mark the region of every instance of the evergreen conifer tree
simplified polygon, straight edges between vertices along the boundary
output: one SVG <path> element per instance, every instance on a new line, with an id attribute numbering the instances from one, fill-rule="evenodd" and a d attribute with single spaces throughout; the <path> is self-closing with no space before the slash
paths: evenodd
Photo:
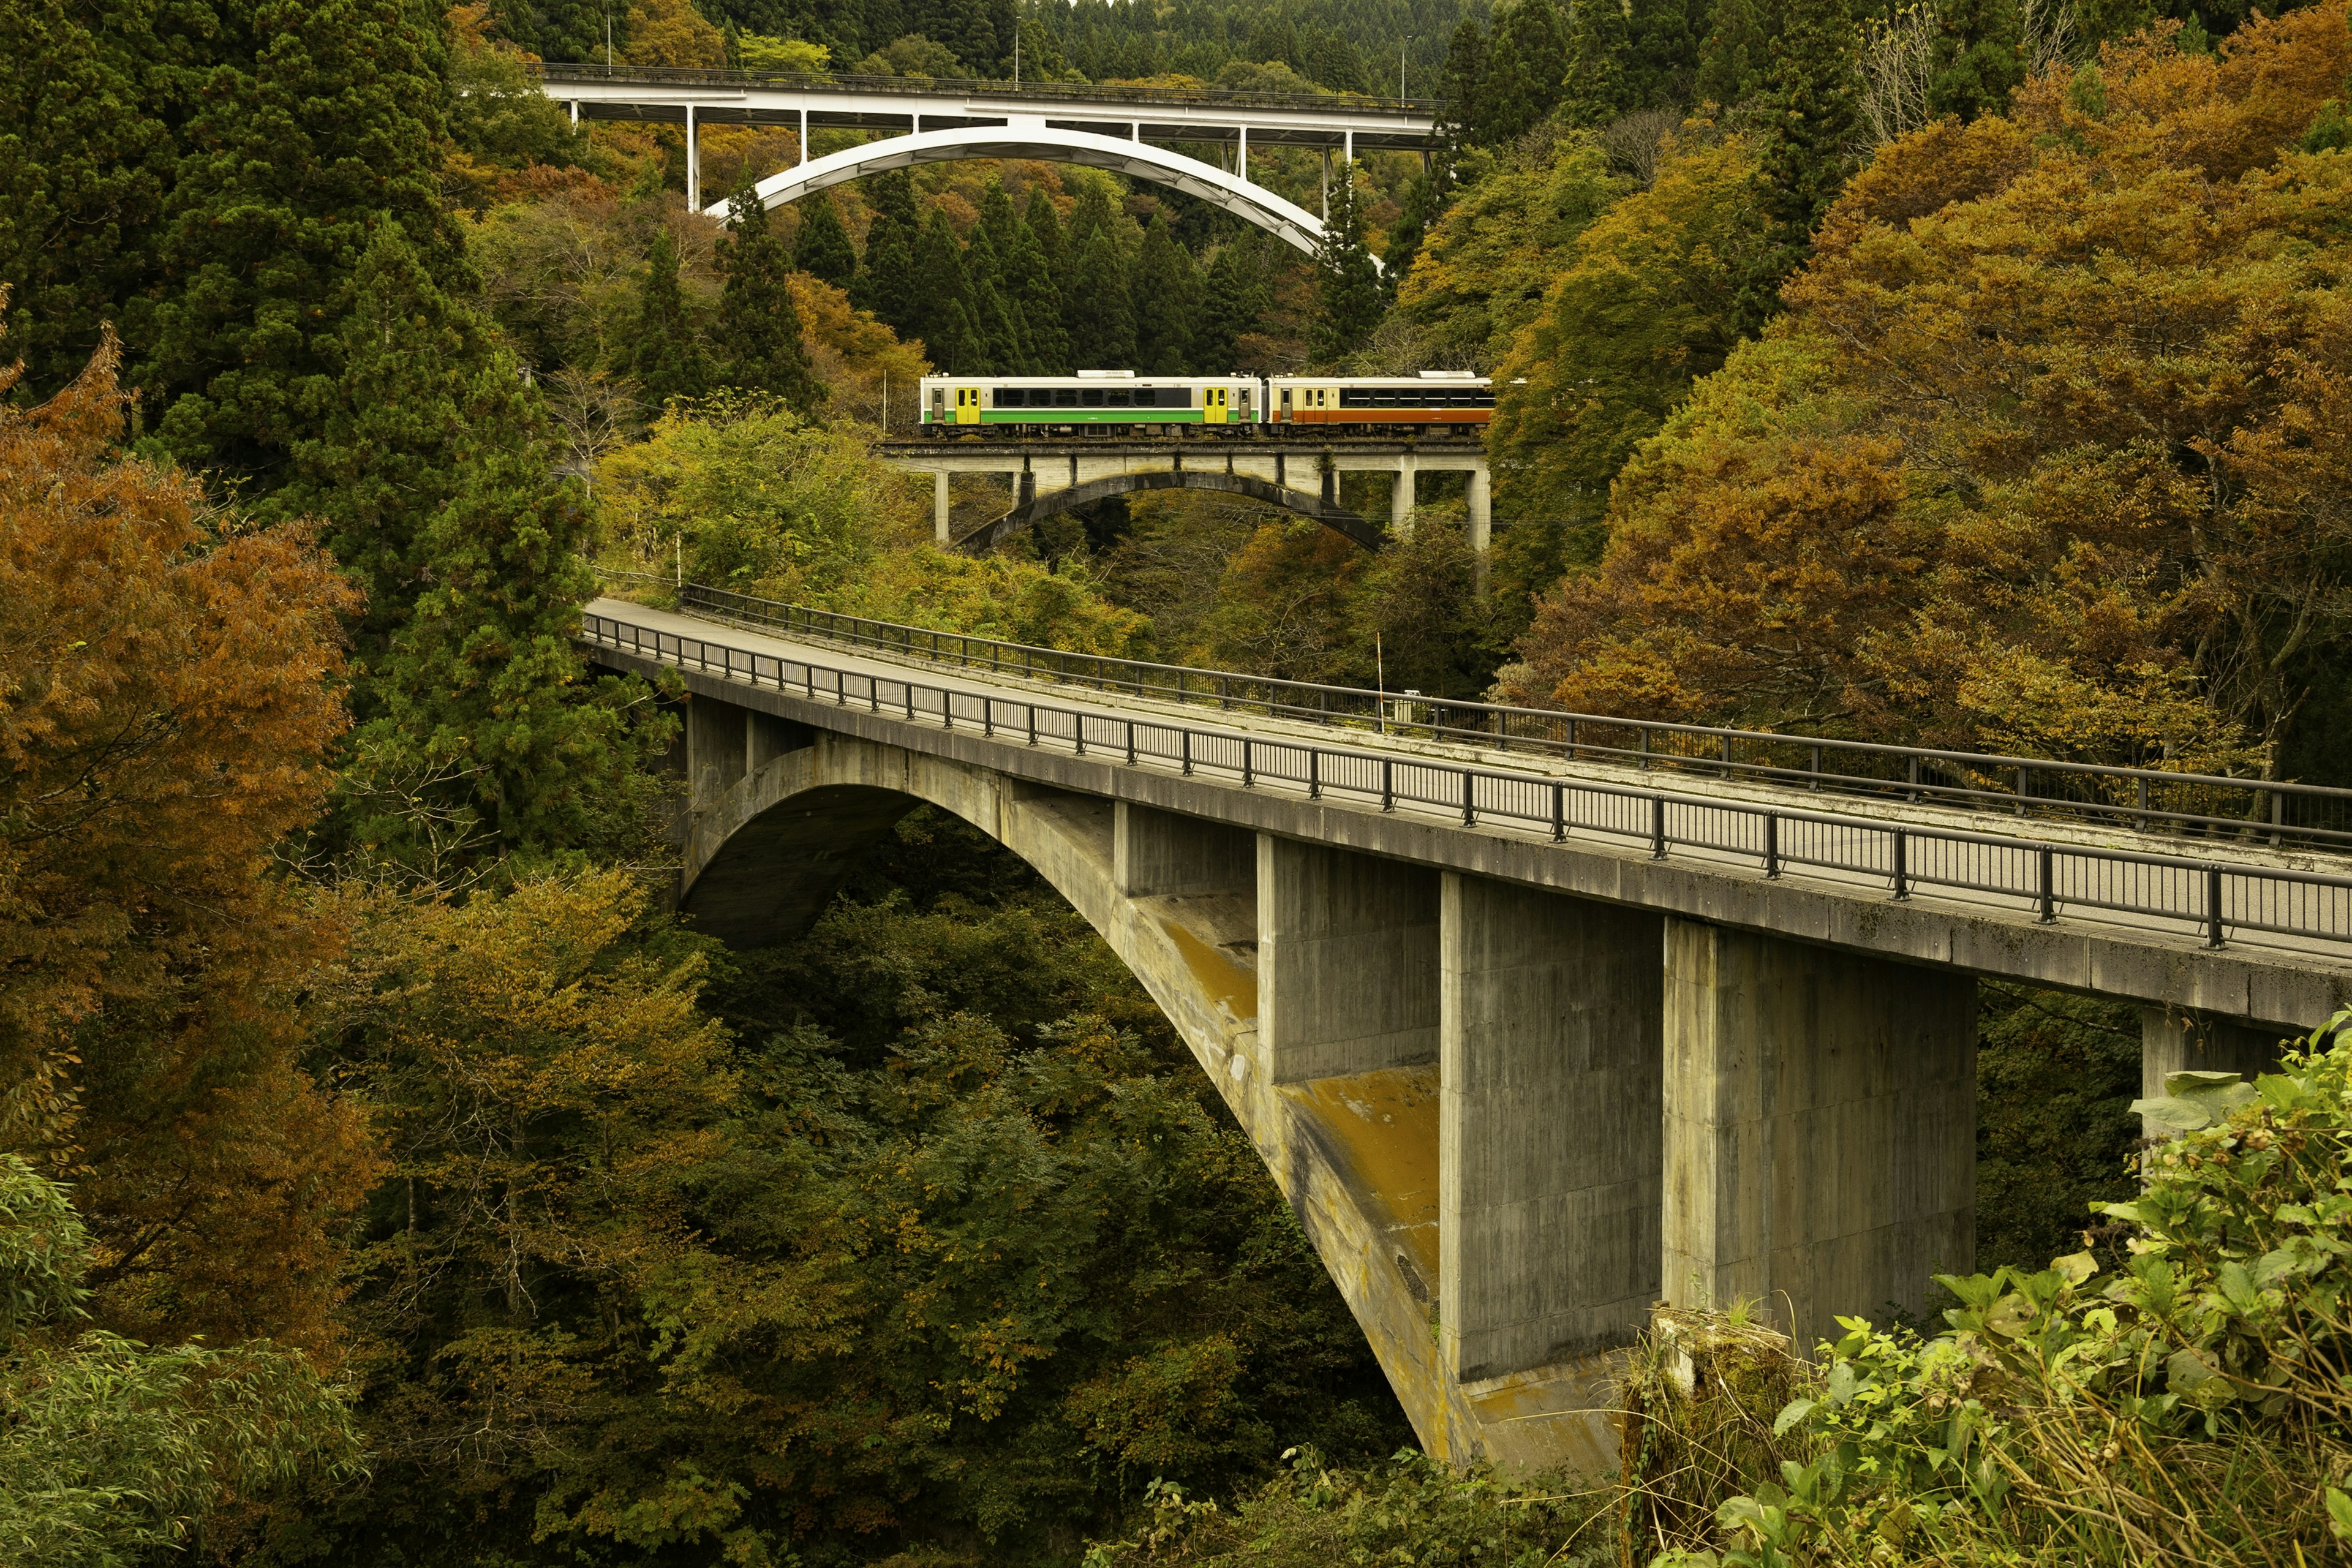
<path id="1" fill-rule="evenodd" d="M 1759 90 L 1769 59 L 1769 37 L 1758 0 L 1717 0 L 1709 31 L 1701 50 L 1694 96 L 1696 103 L 1712 103 L 1724 110 L 1744 101 Z"/>
<path id="2" fill-rule="evenodd" d="M 1144 374 L 1168 375 L 1185 374 L 1192 366 L 1192 350 L 1202 302 L 1198 268 L 1189 252 L 1176 243 L 1164 216 L 1155 215 L 1147 229 L 1130 281 L 1136 331 L 1136 369 Z"/>
<path id="3" fill-rule="evenodd" d="M 1073 271 L 1079 283 L 1064 299 L 1073 364 L 1079 369 L 1131 369 L 1135 360 L 1136 332 L 1125 262 L 1108 223 L 1090 226 Z"/>
<path id="4" fill-rule="evenodd" d="M 917 272 L 916 254 L 919 229 L 909 176 L 902 169 L 874 175 L 866 191 L 876 216 L 868 230 L 860 273 L 851 290 L 854 304 L 867 310 L 904 337 L 921 336 L 925 293 Z"/>
<path id="5" fill-rule="evenodd" d="M 724 279 L 715 333 L 721 360 L 719 378 L 725 384 L 776 395 L 804 416 L 824 399 L 826 390 L 815 378 L 802 337 L 801 324 L 788 287 L 789 259 L 755 189 L 748 183 L 731 200 L 730 235 L 719 241 L 719 262 Z"/>
<path id="6" fill-rule="evenodd" d="M 977 339 L 977 324 L 971 302 L 971 285 L 965 272 L 964 253 L 943 213 L 935 207 L 926 219 L 916 244 L 913 270 L 920 282 L 913 329 L 926 345 L 929 359 L 944 371 L 981 374 L 980 364 L 986 357 L 985 339 Z"/>
<path id="7" fill-rule="evenodd" d="M 1570 65 L 1568 29 L 1553 0 L 1520 0 L 1496 20 L 1485 83 L 1486 140 L 1497 142 L 1511 141 L 1542 122 L 1560 102 Z M 1607 6 L 1580 6 L 1578 11 L 1602 10 Z"/>
<path id="8" fill-rule="evenodd" d="M 1560 94 L 1561 113 L 1570 123 L 1585 129 L 1606 125 L 1631 107 L 1632 87 L 1628 70 L 1631 47 L 1628 21 L 1616 0 L 1585 0 L 1573 5 L 1566 28 L 1564 83 Z"/>
<path id="9" fill-rule="evenodd" d="M 1267 302 L 1262 244 L 1251 237 L 1230 239 L 1219 247 L 1210 268 L 1202 319 L 1194 346 L 1195 363 L 1203 374 L 1218 374 L 1240 368 L 1239 338 L 1255 331 Z"/>
<path id="10" fill-rule="evenodd" d="M 1027 338 L 1031 374 L 1067 374 L 1071 369 L 1069 340 L 1064 321 L 1064 302 L 1057 281 L 1058 269 L 1049 258 L 1035 231 L 1024 221 L 1016 229 L 1016 245 L 1008 271 L 1013 303 L 1017 306 Z M 1052 222 L 1050 202 L 1046 205 L 1047 222 Z"/>
<path id="11" fill-rule="evenodd" d="M 1446 202 L 1444 169 L 1441 166 L 1429 171 L 1417 173 L 1408 181 L 1401 200 L 1399 216 L 1389 235 L 1382 272 L 1383 292 L 1391 303 L 1412 267 L 1431 224 L 1443 214 Z"/>
<path id="12" fill-rule="evenodd" d="M 1450 38 L 1441 77 L 1440 95 L 1445 104 L 1445 137 L 1454 149 L 1491 142 L 1491 114 L 1487 101 L 1488 43 L 1486 33 L 1476 18 L 1465 16 L 1459 22 Z"/>
<path id="13" fill-rule="evenodd" d="M 490 353 L 488 322 L 440 289 L 398 221 L 380 219 L 352 278 L 349 307 L 321 357 L 335 369 L 333 378 L 316 388 L 313 433 L 294 440 L 286 480 L 271 499 L 271 510 L 280 516 L 316 515 L 328 521 L 328 546 L 364 589 L 368 603 L 354 633 L 354 702 L 362 720 L 376 708 L 375 676 L 390 638 L 404 623 L 427 574 L 425 536 L 431 519 L 459 488 L 465 456 L 477 435 L 469 429 L 471 384 Z"/>
<path id="14" fill-rule="evenodd" d="M 983 344 L 989 369 L 983 372 L 976 366 L 958 366 L 975 374 L 1030 374 L 1029 344 L 1022 319 L 1011 297 L 1004 272 L 986 224 L 975 226 L 965 253 L 965 274 L 970 286 L 969 309 L 979 344 Z"/>
<path id="15" fill-rule="evenodd" d="M 289 447 L 313 431 L 336 373 L 327 358 L 338 343 L 353 274 L 379 224 L 396 220 L 425 270 L 443 292 L 461 297 L 472 288 L 460 230 L 440 197 L 440 146 L 447 126 L 441 17 L 425 7 L 320 0 L 301 5 L 265 3 L 221 7 L 216 32 L 190 47 L 214 61 L 184 135 L 188 151 L 174 166 L 159 251 L 169 287 L 126 301 L 123 335 L 141 361 L 132 377 L 149 395 L 162 441 L 192 470 L 219 470 L 247 479 L 248 496 L 259 496 L 289 479 Z"/>
<path id="16" fill-rule="evenodd" d="M 1631 13 L 1625 17 L 1626 47 L 1622 59 L 1623 82 L 1621 100 L 1625 110 L 1683 108 L 1689 102 L 1699 42 L 1693 22 L 1689 0 L 1631 0 Z"/>
<path id="17" fill-rule="evenodd" d="M 1066 244 L 1057 209 L 1042 185 L 1033 185 L 1023 216 L 1023 222 L 1052 270 L 1057 290 L 1066 280 Z"/>
<path id="18" fill-rule="evenodd" d="M 1928 107 L 1933 113 L 1969 120 L 2005 110 L 2011 90 L 2022 80 L 2026 67 L 2022 53 L 2023 18 L 2017 0 L 1945 0 L 1936 14 L 1942 32 L 1937 41 L 1936 71 L 1929 84 Z"/>
<path id="19" fill-rule="evenodd" d="M 795 268 L 835 287 L 848 289 L 855 279 L 857 262 L 856 250 L 829 195 L 821 191 L 808 198 L 793 257 Z"/>
<path id="20" fill-rule="evenodd" d="M 651 804 L 649 764 L 666 736 L 631 724 L 618 682 L 591 686 L 572 637 L 594 583 L 583 554 L 588 522 L 573 481 L 551 479 L 551 459 L 539 441 L 537 404 L 511 359 L 496 353 L 472 380 L 465 413 L 478 440 L 456 494 L 433 517 L 422 540 L 433 579 L 395 636 L 380 681 L 383 712 L 359 731 L 359 774 L 436 781 L 421 786 L 435 805 L 473 814 L 501 849 L 535 854 L 562 848 L 625 853 L 640 834 L 635 818 Z M 397 859 L 411 850 L 412 817 L 354 822 L 355 836 Z"/>
<path id="21" fill-rule="evenodd" d="M 1000 261 L 1008 261 L 1017 247 L 1017 228 L 1021 220 L 1001 182 L 992 179 L 983 194 L 979 215 L 980 227 L 986 233 L 992 247 Z"/>
<path id="22" fill-rule="evenodd" d="M 1849 153 L 1859 90 L 1856 31 L 1843 0 L 1790 0 L 1782 11 L 1780 31 L 1771 44 L 1759 161 L 1764 208 L 1773 226 L 1769 277 L 1759 280 L 1751 310 L 1777 309 L 1778 282 L 1801 264 L 1811 247 L 1812 231 L 1852 171 Z"/>
<path id="23" fill-rule="evenodd" d="M 681 288 L 679 266 L 667 232 L 657 233 L 651 247 L 629 367 L 644 397 L 657 408 L 674 398 L 699 398 L 709 391 L 712 371 L 699 326 Z"/>
<path id="24" fill-rule="evenodd" d="M 1329 215 L 1317 258 L 1318 311 L 1313 329 L 1313 348 L 1317 361 L 1329 364 L 1360 349 L 1381 320 L 1383 306 L 1381 282 L 1364 239 L 1351 168 L 1334 184 Z"/>

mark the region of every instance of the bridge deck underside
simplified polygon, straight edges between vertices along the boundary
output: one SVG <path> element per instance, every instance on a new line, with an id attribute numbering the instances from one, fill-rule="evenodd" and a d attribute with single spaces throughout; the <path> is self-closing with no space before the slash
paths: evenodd
<path id="1" fill-rule="evenodd" d="M 1944 963 L 2033 983 L 2259 1018 L 2315 1021 L 2352 995 L 2352 920 L 2337 942 L 2247 931 L 2213 951 L 2194 921 L 2097 907 L 2126 889 L 2070 885 L 2056 925 L 2038 921 L 2032 901 L 1994 888 L 2041 845 L 2119 845 L 2134 836 L 2043 825 L 2007 844 L 1914 846 L 1907 897 L 1891 898 L 1893 868 L 1861 842 L 1891 821 L 1972 832 L 1990 825 L 1966 814 L 1865 801 L 1837 803 L 1853 823 L 1784 824 L 1780 875 L 1768 878 L 1741 829 L 1726 830 L 1718 846 L 1677 842 L 1669 860 L 1654 857 L 1648 795 L 1660 782 L 1635 770 L 1469 748 L 1165 703 L 950 668 L 905 664 L 862 650 L 803 642 L 618 601 L 600 601 L 593 611 L 785 661 L 796 684 L 807 665 L 821 667 L 815 693 L 851 724 L 881 722 L 905 745 L 946 730 L 966 744 L 976 731 L 997 729 L 989 749 L 1017 773 L 1025 754 L 1077 754 L 1080 725 L 1088 758 L 1124 761 L 1132 726 L 1137 771 L 1213 782 L 1236 811 L 1261 817 L 1285 801 L 1312 806 L 1317 831 L 1455 868 L 1495 874 L 1497 867 L 1540 885 L 1582 888 L 1622 902 L 1830 942 L 1909 962 Z M 1742 822 L 1758 801 L 1818 811 L 1822 797 L 1683 777 L 1663 806 L 1670 831 L 1716 814 Z M 1549 779 L 1589 786 L 1567 791 L 1563 842 L 1552 843 Z M 1031 702 L 1051 709 L 1031 750 L 1023 714 Z M 1473 769 L 1476 823 L 1465 827 L 1461 773 Z M 2134 875 L 2193 882 L 2201 872 L 2149 868 Z M 2309 858 L 2246 853 L 2242 864 L 2283 866 Z M 1343 746 L 1354 756 L 1308 762 L 1309 752 Z M 914 720 L 904 717 L 908 684 L 919 689 Z M 949 691 L 951 714 L 942 715 L 937 692 Z"/>

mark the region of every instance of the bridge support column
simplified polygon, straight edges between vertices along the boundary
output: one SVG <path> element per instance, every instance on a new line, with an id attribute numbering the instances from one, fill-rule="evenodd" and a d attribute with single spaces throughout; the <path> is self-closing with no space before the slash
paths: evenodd
<path id="1" fill-rule="evenodd" d="M 700 212 L 698 166 L 698 142 L 695 106 L 690 103 L 685 107 L 685 182 L 687 208 L 691 213 Z"/>
<path id="2" fill-rule="evenodd" d="M 934 521 L 936 543 L 944 546 L 950 542 L 950 474 L 942 470 L 934 474 Z"/>
<path id="3" fill-rule="evenodd" d="M 2239 1074 L 2250 1081 L 2258 1074 L 2275 1070 L 2280 1061 L 2283 1042 L 2304 1031 L 2215 1017 L 2177 1009 L 2145 1007 L 2141 1011 L 2143 1047 L 2142 1097 L 2162 1097 L 2166 1075 L 2181 1071 L 2226 1071 Z M 2152 1138 L 2171 1134 L 2143 1120 L 2144 1135 Z"/>
<path id="4" fill-rule="evenodd" d="M 1889 1301 L 1920 1311 L 1931 1271 L 1966 1271 L 1974 1256 L 1975 983 L 1974 978 L 1669 918 L 1665 924 L 1663 1244 L 1661 1272 L 1664 1299 L 1679 1306 L 1754 1301 L 1803 1346 L 1835 1333 L 1835 1314 L 1873 1314 Z"/>
<path id="5" fill-rule="evenodd" d="M 1491 541 L 1491 481 L 1489 473 L 1483 463 L 1468 470 L 1466 491 L 1469 545 L 1481 559 L 1480 571 L 1484 571 L 1483 558 L 1489 548 Z"/>
<path id="6" fill-rule="evenodd" d="M 1261 1045 L 1270 1079 L 1278 1085 L 1433 1062 L 1438 1055 L 1439 989 L 1438 874 L 1380 858 L 1260 835 L 1257 839 Z"/>
<path id="7" fill-rule="evenodd" d="M 1416 461 L 1412 455 L 1399 457 L 1391 499 L 1391 531 L 1393 536 L 1402 539 L 1411 537 L 1415 505 Z"/>
<path id="8" fill-rule="evenodd" d="M 1603 1353 L 1632 1342 L 1659 1290 L 1663 998 L 1661 918 L 1471 876 L 1445 874 L 1442 894 L 1440 1069 L 1440 1339 L 1447 1373 L 1462 1383 L 1584 1362 L 1594 1384 L 1580 1447 L 1603 1459 L 1615 1442 L 1603 1381 L 1611 1371 Z"/>

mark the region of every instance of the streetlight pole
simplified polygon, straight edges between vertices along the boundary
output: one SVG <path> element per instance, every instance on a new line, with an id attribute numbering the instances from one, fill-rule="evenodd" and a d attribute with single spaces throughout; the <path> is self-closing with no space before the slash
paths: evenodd
<path id="1" fill-rule="evenodd" d="M 1405 99 L 1408 95 L 1406 89 L 1406 60 L 1407 49 L 1415 36 L 1406 35 L 1401 42 L 1400 48 L 1400 100 Z"/>

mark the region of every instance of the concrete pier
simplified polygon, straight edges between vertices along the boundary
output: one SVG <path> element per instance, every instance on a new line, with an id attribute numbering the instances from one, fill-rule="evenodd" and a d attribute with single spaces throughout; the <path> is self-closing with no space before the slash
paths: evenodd
<path id="1" fill-rule="evenodd" d="M 1433 1062 L 1439 1057 L 1439 879 L 1436 872 L 1371 856 L 1262 835 L 1257 841 L 1261 1044 L 1273 1082 L 1288 1083 Z"/>
<path id="2" fill-rule="evenodd" d="M 1974 1262 L 1976 987 L 1972 976 L 1849 954 L 1691 921 L 1668 919 L 1664 936 L 1663 1292 L 1682 1307 L 1751 1301 L 1803 1346 L 1835 1333 L 1835 1314 L 1874 1314 L 1888 1301 L 1918 1312 L 1933 1272 L 1967 1271 Z"/>
<path id="3" fill-rule="evenodd" d="M 2225 1071 L 2238 1074 L 2250 1082 L 2261 1074 L 2276 1070 L 2285 1045 L 2309 1032 L 2284 1026 L 2267 1026 L 2215 1017 L 2190 1010 L 2150 1006 L 2141 1008 L 2143 1051 L 2142 1098 L 2162 1098 L 2166 1076 L 2179 1071 Z M 2171 1134 L 2143 1120 L 2143 1135 L 2152 1138 Z"/>

